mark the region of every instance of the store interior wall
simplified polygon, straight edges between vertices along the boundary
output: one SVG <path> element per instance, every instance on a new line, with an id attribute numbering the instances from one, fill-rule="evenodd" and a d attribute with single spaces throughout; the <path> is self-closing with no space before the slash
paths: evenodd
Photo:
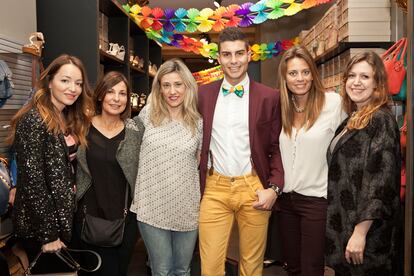
<path id="1" fill-rule="evenodd" d="M 332 3 L 321 5 L 308 10 L 301 11 L 293 16 L 288 16 L 275 20 L 269 20 L 259 26 L 260 30 L 260 43 L 267 43 L 289 39 L 291 39 L 299 35 L 302 30 L 308 30 L 320 20 L 328 9 L 333 5 L 334 1 Z M 277 82 L 277 70 L 280 60 L 280 56 L 272 58 L 261 62 L 261 80 L 263 84 L 276 88 Z"/>
<path id="2" fill-rule="evenodd" d="M 36 0 L 26 0 L 22 1 L 10 0 L 1 0 L 0 17 L 0 35 L 10 39 L 17 43 L 23 44 L 27 44 L 30 34 L 31 33 L 36 31 Z"/>

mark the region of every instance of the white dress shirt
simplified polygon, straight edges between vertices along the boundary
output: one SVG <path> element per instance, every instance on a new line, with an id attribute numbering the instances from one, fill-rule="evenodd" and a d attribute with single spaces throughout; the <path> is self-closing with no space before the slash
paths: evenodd
<path id="1" fill-rule="evenodd" d="M 335 93 L 326 93 L 324 106 L 318 118 L 310 129 L 307 130 L 303 127 L 299 129 L 292 128 L 291 138 L 282 130 L 279 138 L 281 155 L 284 169 L 284 176 L 285 182 L 283 192 L 286 193 L 293 191 L 308 196 L 322 197 L 327 198 L 328 166 L 326 156 L 329 144 L 332 139 L 339 124 L 346 118 L 346 114 L 342 111 L 341 100 L 340 96 Z"/>
<path id="2" fill-rule="evenodd" d="M 243 85 L 244 89 L 244 95 L 240 98 L 234 92 L 224 96 L 222 92 L 222 87 L 232 87 L 224 78 L 216 103 L 212 127 L 212 136 L 210 146 L 213 156 L 213 168 L 219 173 L 228 176 L 240 176 L 250 173 L 252 168 L 250 160 L 251 154 L 250 148 L 249 131 L 249 87 L 250 81 L 247 73 L 246 76 L 241 82 L 236 85 Z M 212 166 L 211 165 L 210 155 L 209 160 L 208 167 Z"/>

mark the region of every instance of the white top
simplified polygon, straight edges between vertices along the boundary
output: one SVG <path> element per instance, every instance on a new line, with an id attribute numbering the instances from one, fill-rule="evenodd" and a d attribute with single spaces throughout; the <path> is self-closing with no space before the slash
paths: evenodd
<path id="1" fill-rule="evenodd" d="M 246 76 L 238 85 L 243 85 L 244 89 L 244 95 L 240 98 L 234 92 L 224 96 L 222 92 L 222 87 L 232 87 L 224 77 L 224 79 L 217 99 L 212 126 L 212 134 L 210 146 L 213 156 L 213 165 L 215 170 L 222 175 L 231 176 L 240 176 L 250 173 L 252 169 L 250 159 L 251 156 L 249 134 L 249 89 L 250 81 L 247 73 Z M 209 155 L 208 167 L 211 167 L 210 157 Z"/>
<path id="2" fill-rule="evenodd" d="M 147 104 L 142 110 L 139 115 L 145 127 L 139 159 L 138 173 L 136 183 L 134 200 L 130 208 L 132 212 L 137 213 L 137 220 L 158 228 L 175 231 L 190 231 L 198 229 L 198 220 L 200 197 L 199 175 L 198 170 L 197 151 L 201 150 L 202 132 L 202 120 L 199 121 L 195 135 L 182 123 L 177 121 L 169 121 L 155 128 L 149 121 L 149 108 Z"/>
<path id="3" fill-rule="evenodd" d="M 283 192 L 296 192 L 308 196 L 322 197 L 327 198 L 328 166 L 326 156 L 329 144 L 332 139 L 339 124 L 346 118 L 346 114 L 342 111 L 341 98 L 337 93 L 325 93 L 325 104 L 318 118 L 312 127 L 306 131 L 304 127 L 298 130 L 293 127 L 290 139 L 282 129 L 279 139 L 281 155 L 284 169 L 284 176 L 285 182 Z"/>

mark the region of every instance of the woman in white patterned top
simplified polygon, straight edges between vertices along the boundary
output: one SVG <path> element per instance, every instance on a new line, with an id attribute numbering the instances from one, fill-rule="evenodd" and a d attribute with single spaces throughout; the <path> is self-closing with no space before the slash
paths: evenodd
<path id="1" fill-rule="evenodd" d="M 177 59 L 171 59 L 162 64 L 153 82 L 149 105 L 145 106 L 139 115 L 145 126 L 145 131 L 141 148 L 134 200 L 130 210 L 137 214 L 138 225 L 149 255 L 153 275 L 190 275 L 190 263 L 197 238 L 200 195 L 198 167 L 198 157 L 200 152 L 202 136 L 202 122 L 201 117 L 197 110 L 197 85 L 192 75 L 184 63 Z"/>

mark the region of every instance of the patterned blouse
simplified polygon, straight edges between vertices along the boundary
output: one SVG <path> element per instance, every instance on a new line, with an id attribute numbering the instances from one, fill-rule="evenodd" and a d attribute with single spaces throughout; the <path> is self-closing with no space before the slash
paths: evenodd
<path id="1" fill-rule="evenodd" d="M 168 121 L 157 127 L 153 126 L 149 120 L 149 109 L 146 105 L 139 115 L 145 126 L 145 130 L 142 142 L 135 191 L 135 196 L 130 209 L 137 214 L 137 220 L 158 228 L 175 231 L 190 231 L 198 229 L 198 219 L 200 198 L 199 175 L 198 171 L 197 152 L 201 149 L 202 133 L 202 119 L 199 120 L 195 135 L 183 123 L 175 121 Z"/>

